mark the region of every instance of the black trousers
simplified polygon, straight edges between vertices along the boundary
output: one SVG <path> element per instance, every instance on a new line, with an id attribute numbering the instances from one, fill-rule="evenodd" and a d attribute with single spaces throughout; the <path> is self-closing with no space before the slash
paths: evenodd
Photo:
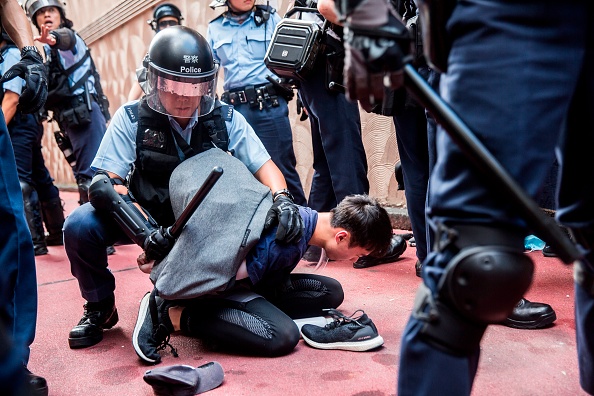
<path id="1" fill-rule="evenodd" d="M 310 274 L 291 274 L 288 282 L 263 289 L 255 288 L 259 293 L 255 297 L 243 299 L 231 298 L 203 298 L 194 300 L 183 310 L 181 318 L 181 329 L 185 334 L 203 339 L 211 347 L 245 355 L 270 356 L 280 356 L 290 353 L 298 343 L 300 337 L 299 330 L 293 319 L 324 315 L 322 309 L 339 307 L 345 297 L 340 282 L 328 277 Z"/>

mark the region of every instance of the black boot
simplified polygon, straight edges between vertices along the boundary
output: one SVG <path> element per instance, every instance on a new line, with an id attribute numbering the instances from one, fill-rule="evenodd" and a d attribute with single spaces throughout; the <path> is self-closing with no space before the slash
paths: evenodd
<path id="1" fill-rule="evenodd" d="M 48 253 L 43 224 L 41 208 L 36 190 L 28 183 L 21 181 L 20 183 L 23 197 L 24 209 L 26 220 L 31 234 L 35 252 L 35 256 L 44 255 Z"/>
<path id="2" fill-rule="evenodd" d="M 71 349 L 90 347 L 100 342 L 103 337 L 103 330 L 112 328 L 118 321 L 119 319 L 113 296 L 98 302 L 88 302 L 84 304 L 84 313 L 78 324 L 70 331 L 68 341 Z"/>
<path id="3" fill-rule="evenodd" d="M 41 204 L 44 222 L 49 235 L 46 238 L 46 242 L 48 246 L 54 246 L 63 245 L 63 235 L 62 230 L 65 219 L 64 216 L 64 209 L 62 201 L 59 196 L 48 201 L 42 201 Z"/>
<path id="4" fill-rule="evenodd" d="M 27 380 L 29 387 L 30 394 L 33 396 L 48 396 L 48 388 L 47 381 L 43 377 L 36 375 L 32 373 L 25 367 L 26 374 L 27 376 Z"/>
<path id="5" fill-rule="evenodd" d="M 390 263 L 395 261 L 403 254 L 407 247 L 407 241 L 399 235 L 394 234 L 391 239 L 391 243 L 389 248 L 385 255 L 381 257 L 365 256 L 360 257 L 357 261 L 353 263 L 353 267 L 358 269 L 370 267 L 385 263 Z"/>
<path id="6" fill-rule="evenodd" d="M 502 324 L 509 327 L 520 329 L 536 329 L 545 327 L 553 323 L 556 319 L 556 313 L 550 305 L 542 303 L 534 303 L 522 298 L 515 307 L 511 315 L 506 318 Z"/>

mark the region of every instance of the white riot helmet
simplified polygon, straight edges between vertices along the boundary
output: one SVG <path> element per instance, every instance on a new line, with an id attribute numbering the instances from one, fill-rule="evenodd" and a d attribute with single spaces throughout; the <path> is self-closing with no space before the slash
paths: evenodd
<path id="1" fill-rule="evenodd" d="M 64 5 L 66 5 L 64 1 L 54 0 L 25 0 L 23 7 L 25 11 L 28 18 L 34 21 L 34 16 L 36 12 L 42 8 L 47 7 L 57 7 L 60 11 L 63 16 L 65 15 Z"/>

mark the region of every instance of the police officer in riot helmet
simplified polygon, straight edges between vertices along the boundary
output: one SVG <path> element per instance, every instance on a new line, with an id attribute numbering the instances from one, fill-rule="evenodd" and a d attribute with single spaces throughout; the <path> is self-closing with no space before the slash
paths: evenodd
<path id="1" fill-rule="evenodd" d="M 57 0 L 28 0 L 23 4 L 27 15 L 40 33 L 34 40 L 43 43 L 49 75 L 49 92 L 45 108 L 51 111 L 54 120 L 58 123 L 60 130 L 56 137 L 60 147 L 68 158 L 78 186 L 81 204 L 88 201 L 88 186 L 93 175 L 89 167 L 106 129 L 106 123 L 110 118 L 108 101 L 102 90 L 99 77 L 89 50 L 85 42 L 73 29 L 73 22 L 66 17 L 64 2 Z M 68 154 L 70 149 L 74 152 L 72 158 Z"/>
<path id="2" fill-rule="evenodd" d="M 149 107 L 155 111 L 175 117 L 183 128 L 187 124 L 190 118 L 196 111 L 198 116 L 203 116 L 208 114 L 214 109 L 217 77 L 219 65 L 213 60 L 209 46 L 202 36 L 197 36 L 187 29 L 175 29 L 169 34 L 163 31 L 158 40 L 153 41 L 149 49 L 148 57 L 145 61 L 147 65 L 147 84 L 146 101 Z M 183 40 L 179 38 L 177 34 L 186 35 L 194 39 Z"/>
<path id="3" fill-rule="evenodd" d="M 164 3 L 156 7 L 153 13 L 153 19 L 148 21 L 147 22 L 156 33 L 170 26 L 181 25 L 182 20 L 184 19 L 181 12 L 179 8 L 173 4 L 169 3 Z"/>
<path id="4" fill-rule="evenodd" d="M 104 247 L 110 244 L 137 244 L 145 250 L 137 260 L 140 265 L 164 259 L 175 243 L 168 230 L 175 220 L 169 196 L 169 179 L 174 169 L 184 160 L 209 149 L 221 149 L 230 153 L 243 162 L 259 181 L 270 188 L 276 198 L 267 216 L 266 225 L 279 225 L 276 236 L 279 241 L 289 242 L 299 240 L 303 231 L 303 221 L 288 189 L 284 177 L 272 160 L 252 128 L 241 114 L 233 111 L 233 107 L 217 101 L 215 96 L 218 70 L 207 41 L 195 30 L 182 26 L 173 26 L 156 34 L 151 43 L 144 64 L 147 70 L 147 92 L 141 99 L 128 102 L 116 111 L 91 167 L 96 172 L 90 187 L 90 203 L 76 208 L 66 221 L 64 228 L 65 249 L 74 275 L 78 280 L 82 296 L 87 301 L 83 317 L 68 335 L 70 348 L 82 348 L 94 345 L 101 341 L 103 330 L 113 327 L 119 321 L 114 296 L 115 280 L 107 265 L 107 257 Z"/>

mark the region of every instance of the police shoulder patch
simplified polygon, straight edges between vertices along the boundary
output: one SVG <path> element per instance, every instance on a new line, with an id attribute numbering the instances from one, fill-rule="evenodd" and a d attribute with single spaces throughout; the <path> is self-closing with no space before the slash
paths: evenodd
<path id="1" fill-rule="evenodd" d="M 222 105 L 221 108 L 221 116 L 225 121 L 229 121 L 232 119 L 233 115 L 233 109 L 234 109 L 232 105 Z"/>
<path id="2" fill-rule="evenodd" d="M 138 121 L 138 102 L 127 106 L 124 106 L 125 113 L 126 113 L 131 123 L 137 123 Z"/>

